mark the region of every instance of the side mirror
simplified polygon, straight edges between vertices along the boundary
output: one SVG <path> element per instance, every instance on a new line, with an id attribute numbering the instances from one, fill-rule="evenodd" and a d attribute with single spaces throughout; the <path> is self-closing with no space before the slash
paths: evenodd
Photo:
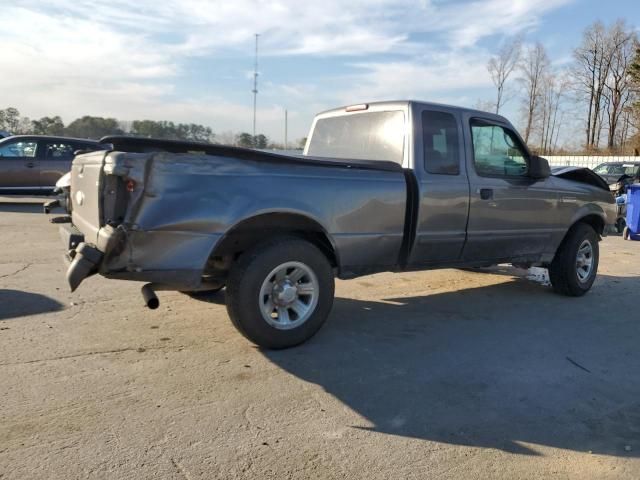
<path id="1" fill-rule="evenodd" d="M 550 167 L 547 159 L 537 156 L 531 156 L 529 164 L 529 177 L 536 179 L 544 179 L 550 177 L 551 173 Z"/>

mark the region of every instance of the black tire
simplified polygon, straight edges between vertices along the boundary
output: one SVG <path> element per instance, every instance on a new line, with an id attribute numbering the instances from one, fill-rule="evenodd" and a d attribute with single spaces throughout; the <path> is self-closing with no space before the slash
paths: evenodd
<path id="1" fill-rule="evenodd" d="M 621 217 L 616 220 L 615 227 L 617 233 L 619 234 L 623 234 L 626 227 L 626 220 L 622 217 Z"/>
<path id="2" fill-rule="evenodd" d="M 628 226 L 625 226 L 623 230 L 622 235 L 624 240 L 629 240 L 630 238 L 630 231 Z"/>
<path id="3" fill-rule="evenodd" d="M 232 267 L 227 280 L 226 304 L 228 313 L 234 325 L 246 338 L 262 347 L 273 349 L 287 348 L 300 344 L 313 336 L 324 324 L 331 310 L 334 296 L 334 280 L 332 268 L 326 256 L 313 244 L 301 238 L 289 236 L 281 236 L 266 241 L 243 253 Z M 318 289 L 316 300 L 307 317 L 300 325 L 284 330 L 271 325 L 264 317 L 261 308 L 261 289 L 274 270 L 289 262 L 297 262 L 308 268 L 314 274 Z"/>
<path id="4" fill-rule="evenodd" d="M 569 296 L 582 296 L 590 289 L 596 277 L 599 259 L 599 239 L 598 235 L 590 225 L 583 223 L 577 223 L 568 233 L 558 249 L 554 258 L 549 268 L 549 274 L 552 286 L 555 292 L 561 294 Z M 585 242 L 589 242 L 591 247 L 591 258 L 592 260 L 591 269 L 588 275 L 585 279 L 580 279 L 577 270 L 577 263 L 578 251 Z"/>

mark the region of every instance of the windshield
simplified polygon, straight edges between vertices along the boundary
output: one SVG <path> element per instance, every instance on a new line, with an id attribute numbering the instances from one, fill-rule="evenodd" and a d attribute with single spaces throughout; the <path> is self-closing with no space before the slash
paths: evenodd
<path id="1" fill-rule="evenodd" d="M 314 128 L 307 152 L 311 156 L 351 159 L 386 160 L 402 164 L 405 132 L 405 120 L 403 111 L 387 111 L 385 112 L 371 112 L 351 114 L 319 119 Z"/>
<path id="2" fill-rule="evenodd" d="M 640 165 L 628 164 L 601 164 L 594 169 L 594 172 L 601 175 L 616 175 L 623 176 L 621 175 L 637 176 Z"/>

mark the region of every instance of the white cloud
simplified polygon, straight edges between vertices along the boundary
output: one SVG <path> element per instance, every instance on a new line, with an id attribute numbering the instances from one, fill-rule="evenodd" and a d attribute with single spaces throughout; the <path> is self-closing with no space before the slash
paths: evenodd
<path id="1" fill-rule="evenodd" d="M 451 55 L 442 54 L 434 55 L 418 60 L 356 64 L 364 72 L 356 78 L 354 86 L 343 93 L 347 98 L 352 98 L 360 92 L 373 100 L 396 98 L 400 99 L 404 98 L 433 99 L 433 97 L 465 89 L 490 87 L 492 84 L 485 67 L 484 54 L 480 56 L 478 51 L 471 53 L 459 51 Z M 478 55 L 484 60 L 478 62 Z"/>
<path id="2" fill-rule="evenodd" d="M 572 0 L 544 0 L 540 1 L 524 0 L 476 0 L 462 4 L 448 6 L 440 10 L 433 20 L 443 32 L 447 32 L 447 37 L 452 46 L 472 46 L 482 39 L 494 35 L 513 35 L 531 29 L 537 25 L 542 15 L 554 9 L 572 2 Z"/>
<path id="3" fill-rule="evenodd" d="M 493 35 L 509 35 L 535 27 L 542 14 L 572 0 L 481 0 L 447 3 L 426 0 L 324 0 L 320 2 L 301 2 L 297 0 L 188 0 L 159 2 L 155 0 L 25 0 L 3 7 L 3 37 L 2 74 L 0 81 L 3 102 L 33 116 L 61 114 L 67 121 L 81 114 L 110 115 L 123 119 L 150 118 L 200 122 L 211 125 L 216 130 L 247 129 L 251 113 L 249 91 L 245 106 L 226 100 L 223 92 L 214 97 L 204 91 L 190 92 L 180 86 L 190 74 L 187 59 L 222 63 L 226 57 L 246 56 L 249 65 L 254 32 L 261 32 L 261 53 L 267 56 L 309 56 L 337 57 L 336 62 L 357 67 L 356 73 L 340 77 L 326 71 L 312 86 L 292 80 L 289 85 L 270 86 L 270 92 L 261 91 L 260 124 L 269 135 L 279 135 L 282 103 L 295 101 L 290 115 L 304 123 L 294 135 L 304 136 L 312 109 L 363 100 L 410 97 L 437 99 L 461 96 L 466 88 L 485 88 L 490 82 L 484 67 L 489 53 L 476 46 L 480 40 Z M 239 83 L 246 82 L 243 71 L 237 71 Z"/>
<path id="4" fill-rule="evenodd" d="M 48 14 L 26 9 L 9 7 L 4 12 L 12 21 L 3 23 L 4 47 L 2 55 L 3 74 L 0 78 L 0 89 L 6 102 L 23 105 L 30 110 L 35 110 L 37 106 L 54 108 L 48 112 L 69 111 L 72 105 L 88 101 L 93 96 L 115 97 L 133 95 L 162 96 L 174 90 L 170 82 L 178 69 L 171 57 L 158 52 L 157 47 L 138 34 L 126 34 L 86 20 L 63 16 L 56 17 L 54 22 Z"/>
<path id="5" fill-rule="evenodd" d="M 264 54 L 313 54 L 338 55 L 388 52 L 416 45 L 408 41 L 410 34 L 433 33 L 441 35 L 452 46 L 470 46 L 485 37 L 497 34 L 512 34 L 535 26 L 541 15 L 573 0 L 480 0 L 442 3 L 429 0 L 324 0 L 320 2 L 301 2 L 297 0 L 236 0 L 232 1 L 188 0 L 159 2 L 155 0 L 111 0 L 107 2 L 99 0 L 26 0 L 21 3 L 36 12 L 44 7 L 56 18 L 84 19 L 117 31 L 126 31 L 159 38 L 167 52 L 191 55 L 208 54 L 213 52 L 241 47 L 244 51 L 253 41 L 254 32 L 263 33 Z"/>

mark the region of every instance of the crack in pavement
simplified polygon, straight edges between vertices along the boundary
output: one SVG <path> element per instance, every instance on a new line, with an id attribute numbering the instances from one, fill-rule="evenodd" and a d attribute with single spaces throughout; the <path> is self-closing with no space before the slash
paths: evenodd
<path id="1" fill-rule="evenodd" d="M 143 354 L 145 351 L 160 350 L 170 350 L 166 347 L 162 346 L 156 347 L 131 347 L 102 351 L 95 351 L 61 356 L 50 358 L 30 360 L 21 362 L 1 363 L 0 367 L 23 365 L 68 359 L 86 356 L 101 355 L 116 354 L 131 351 L 135 351 Z M 181 345 L 179 348 L 183 348 Z"/>
<path id="2" fill-rule="evenodd" d="M 0 275 L 0 278 L 5 278 L 10 277 L 22 272 L 31 266 L 32 266 L 32 263 L 27 263 L 27 264 L 20 268 L 14 272 L 8 274 Z"/>

